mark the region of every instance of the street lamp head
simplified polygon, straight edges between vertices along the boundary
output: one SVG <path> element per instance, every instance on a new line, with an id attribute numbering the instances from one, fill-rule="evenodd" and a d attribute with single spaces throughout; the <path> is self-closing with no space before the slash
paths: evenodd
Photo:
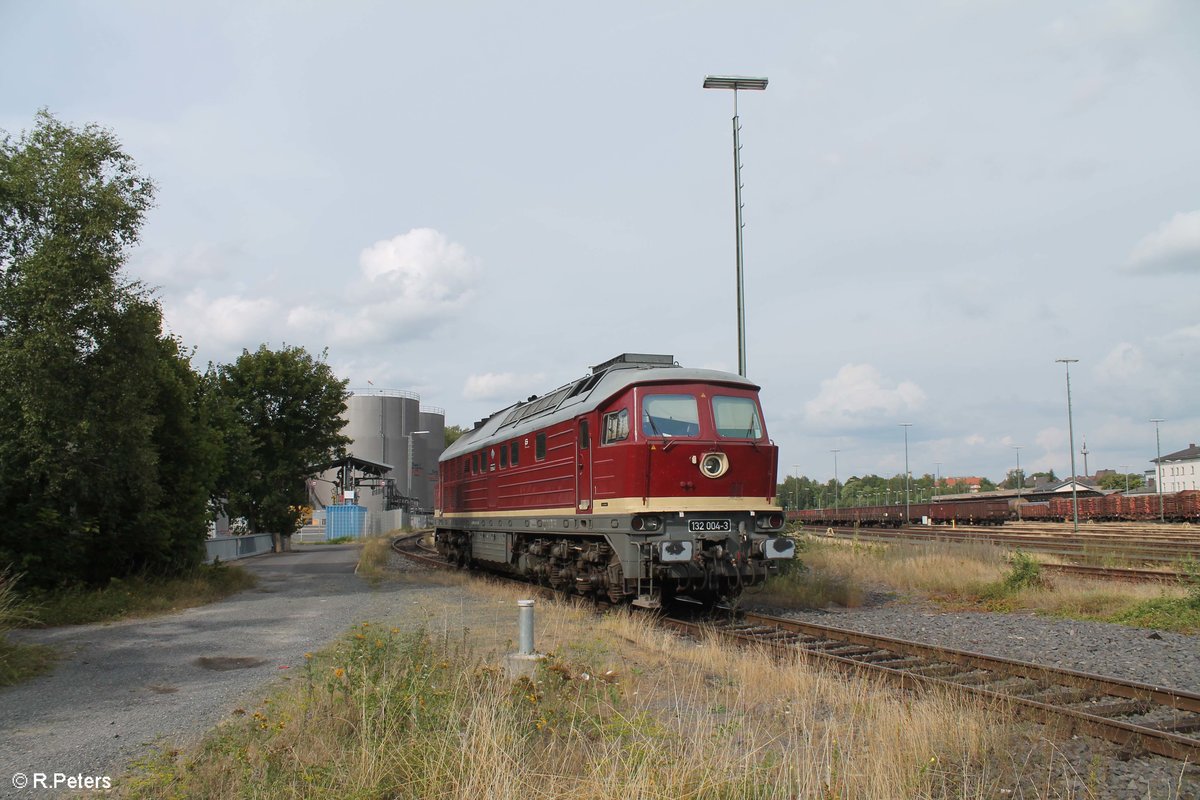
<path id="1" fill-rule="evenodd" d="M 765 90 L 769 80 L 764 77 L 726 76 L 709 75 L 705 77 L 702 88 L 715 89 L 752 90 Z"/>

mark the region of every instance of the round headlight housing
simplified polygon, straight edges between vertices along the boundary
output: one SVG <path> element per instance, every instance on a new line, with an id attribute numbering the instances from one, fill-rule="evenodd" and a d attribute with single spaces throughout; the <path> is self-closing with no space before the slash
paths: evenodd
<path id="1" fill-rule="evenodd" d="M 698 465 L 701 472 L 706 477 L 715 479 L 724 475 L 729 470 L 729 462 L 727 456 L 723 453 L 715 452 L 711 452 L 703 455 L 699 460 Z"/>
<path id="2" fill-rule="evenodd" d="M 782 528 L 784 523 L 783 514 L 775 512 L 756 516 L 756 524 L 759 529 L 770 530 Z"/>

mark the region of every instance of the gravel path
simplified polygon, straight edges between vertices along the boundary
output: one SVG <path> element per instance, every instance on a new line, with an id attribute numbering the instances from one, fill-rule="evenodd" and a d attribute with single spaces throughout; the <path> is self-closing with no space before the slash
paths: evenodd
<path id="1" fill-rule="evenodd" d="M 1034 662 L 1195 692 L 1200 691 L 1200 637 L 1102 623 L 1046 618 L 1028 614 L 1008 614 L 973 612 L 944 613 L 929 604 L 891 601 L 859 609 L 803 611 L 766 608 L 762 611 L 826 625 Z M 1059 769 L 1077 773 L 1079 796 L 1139 800 L 1150 798 L 1200 798 L 1200 769 L 1159 757 L 1123 759 L 1112 745 L 1078 738 L 1055 744 L 1061 761 Z M 1090 787 L 1099 794 L 1086 793 L 1089 780 L 1101 783 Z"/>
<path id="2" fill-rule="evenodd" d="M 109 777 L 115 785 L 125 766 L 159 740 L 180 744 L 195 740 L 254 692 L 304 662 L 304 653 L 324 647 L 356 622 L 389 617 L 411 586 L 387 581 L 374 588 L 354 574 L 356 547 L 320 546 L 247 560 L 242 565 L 259 576 L 259 586 L 214 604 L 158 618 L 15 633 L 12 638 L 54 645 L 63 655 L 54 672 L 0 692 L 0 797 L 53 797 L 61 792 L 15 787 L 14 776 L 38 773 Z"/>

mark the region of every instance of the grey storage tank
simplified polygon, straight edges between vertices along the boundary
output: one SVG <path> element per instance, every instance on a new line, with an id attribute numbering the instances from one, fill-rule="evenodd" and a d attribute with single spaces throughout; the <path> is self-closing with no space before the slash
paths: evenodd
<path id="1" fill-rule="evenodd" d="M 349 454 L 368 461 L 390 465 L 393 469 L 380 480 L 369 479 L 365 482 L 378 484 L 347 487 L 355 490 L 354 502 L 366 508 L 370 517 L 367 527 L 374 533 L 377 528 L 390 529 L 400 525 L 397 508 L 403 507 L 412 512 L 432 511 L 436 495 L 438 475 L 437 466 L 444 444 L 445 411 L 433 406 L 422 408 L 419 395 L 410 391 L 368 388 L 351 390 L 344 416 L 347 425 L 341 431 L 352 440 L 347 449 Z M 335 470 L 322 475 L 323 480 L 311 495 L 317 508 L 335 501 L 332 486 L 338 475 Z"/>

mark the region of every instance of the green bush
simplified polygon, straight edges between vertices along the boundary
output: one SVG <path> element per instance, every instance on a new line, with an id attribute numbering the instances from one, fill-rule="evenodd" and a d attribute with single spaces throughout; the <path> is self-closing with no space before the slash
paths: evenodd
<path id="1" fill-rule="evenodd" d="M 1028 589 L 1041 588 L 1045 586 L 1045 582 L 1040 563 L 1030 555 L 1018 550 L 1009 559 L 1010 568 L 1003 579 L 1003 585 L 1006 591 L 1011 594 Z"/>

